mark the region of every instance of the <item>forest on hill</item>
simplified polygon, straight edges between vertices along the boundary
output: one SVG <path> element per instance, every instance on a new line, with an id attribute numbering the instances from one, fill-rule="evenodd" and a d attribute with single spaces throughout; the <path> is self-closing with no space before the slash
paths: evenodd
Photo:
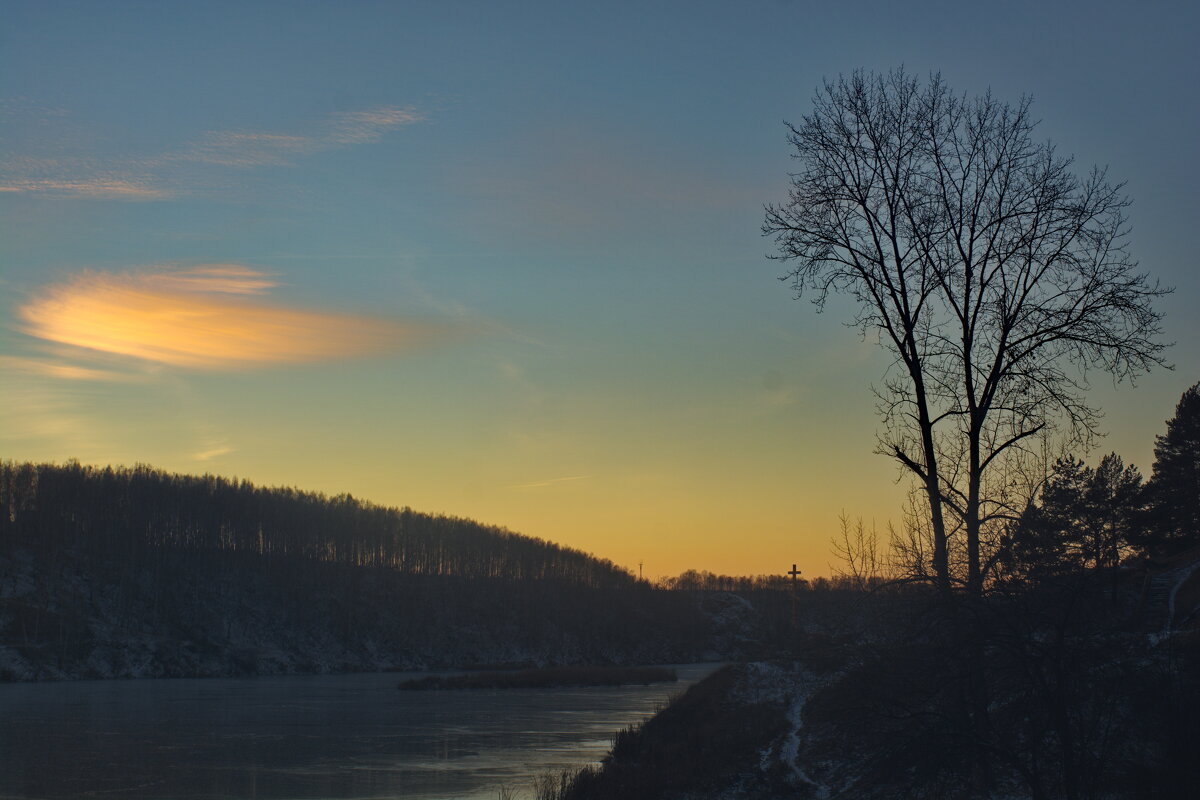
<path id="1" fill-rule="evenodd" d="M 244 481 L 210 475 L 196 476 L 173 474 L 142 465 L 130 468 L 90 467 L 74 462 L 63 466 L 7 463 L 0 465 L 0 546 L 51 550 L 70 549 L 94 555 L 121 555 L 134 559 L 146 551 L 254 555 L 355 566 L 387 567 L 406 574 L 475 578 L 555 580 L 593 588 L 628 586 L 635 580 L 631 572 L 583 552 L 460 518 L 429 515 L 360 501 L 347 494 L 332 496 L 289 488 L 263 488 Z"/>
<path id="2" fill-rule="evenodd" d="M 769 654 L 790 609 L 785 592 L 745 583 L 741 596 L 731 596 L 720 586 L 691 581 L 651 585 L 609 561 L 566 547 L 473 521 L 375 505 L 349 497 L 259 486 L 222 477 L 177 475 L 140 465 L 130 468 L 4 462 L 0 464 L 0 680 L 244 675 L 507 665 L 660 663 Z"/>

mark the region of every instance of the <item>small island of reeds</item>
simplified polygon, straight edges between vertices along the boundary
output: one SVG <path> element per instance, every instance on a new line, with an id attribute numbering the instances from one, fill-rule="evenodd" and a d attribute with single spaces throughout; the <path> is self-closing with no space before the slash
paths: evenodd
<path id="1" fill-rule="evenodd" d="M 658 667 L 582 666 L 565 666 L 525 669 L 514 671 L 494 671 L 449 675 L 434 675 L 403 681 L 397 686 L 401 690 L 466 689 L 508 689 L 628 685 L 678 681 L 674 668 Z"/>

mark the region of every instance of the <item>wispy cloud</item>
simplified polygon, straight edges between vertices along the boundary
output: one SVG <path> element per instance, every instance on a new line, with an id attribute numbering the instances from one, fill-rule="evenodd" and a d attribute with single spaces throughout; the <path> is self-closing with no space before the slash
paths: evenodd
<path id="1" fill-rule="evenodd" d="M 254 298 L 276 285 L 271 275 L 241 265 L 221 264 L 182 270 L 157 270 L 125 273 L 85 272 L 65 282 L 45 287 L 17 309 L 21 332 L 40 339 L 92 351 L 135 358 L 147 362 L 197 369 L 234 369 L 277 364 L 292 364 L 395 352 L 435 339 L 446 331 L 432 324 L 367 316 L 267 305 Z"/>
<path id="2" fill-rule="evenodd" d="M 272 274 L 237 264 L 209 264 L 181 270 L 145 273 L 140 279 L 144 285 L 156 290 L 172 292 L 210 292 L 241 295 L 254 295 L 261 294 L 279 285 Z"/>
<path id="3" fill-rule="evenodd" d="M 544 127 L 509 143 L 514 158 L 486 161 L 465 158 L 449 166 L 448 175 L 464 195 L 483 201 L 475 220 L 506 232 L 533 233 L 542 241 L 549 237 L 578 242 L 598 237 L 606 242 L 615 226 L 627 233 L 649 225 L 660 239 L 667 225 L 694 224 L 697 214 L 722 213 L 759 204 L 754 195 L 762 190 L 725 165 L 713 162 L 689 162 L 681 153 L 630 137 L 624 130 L 569 123 Z"/>
<path id="4" fill-rule="evenodd" d="M 0 192 L 77 199 L 140 201 L 166 200 L 195 189 L 200 184 L 221 183 L 219 176 L 208 175 L 202 180 L 191 170 L 179 168 L 188 164 L 239 170 L 291 165 L 321 152 L 376 143 L 394 129 L 424 121 L 426 116 L 413 107 L 381 106 L 360 111 L 330 113 L 303 132 L 281 132 L 232 130 L 208 131 L 190 142 L 166 152 L 141 157 L 109 160 L 99 164 L 86 156 L 46 158 L 18 157 L 0 161 Z"/>
<path id="5" fill-rule="evenodd" d="M 144 164 L 126 161 L 101 163 L 86 157 L 42 157 L 18 156 L 0 160 L 0 193 L 21 194 L 73 199 L 105 199 L 129 201 L 151 201 L 167 199 L 174 194 Z"/>
<path id="6" fill-rule="evenodd" d="M 116 383 L 140 382 L 145 379 L 142 375 L 105 369 L 100 369 L 61 362 L 17 356 L 0 356 L 0 371 L 6 371 L 70 381 L 90 381 Z"/>
<path id="7" fill-rule="evenodd" d="M 507 488 L 514 489 L 530 489 L 543 488 L 565 483 L 578 481 L 587 479 L 591 477 L 590 475 L 576 475 L 549 479 L 522 484 L 513 485 Z"/>
<path id="8" fill-rule="evenodd" d="M 332 149 L 379 142 L 390 130 L 424 121 L 425 116 L 413 108 L 384 106 L 362 111 L 331 113 L 309 133 L 288 133 L 249 131 L 214 131 L 204 134 L 200 139 L 176 152 L 164 154 L 157 160 L 163 163 L 174 161 L 191 161 L 233 168 L 252 168 L 293 164 L 296 159 Z"/>
<path id="9" fill-rule="evenodd" d="M 421 122 L 426 119 L 425 115 L 411 107 L 403 107 L 382 106 L 373 109 L 353 112 L 341 112 L 330 115 L 327 124 L 327 129 L 321 138 L 325 143 L 332 145 L 344 145 L 374 143 L 380 140 L 386 132 L 394 128 Z"/>
<path id="10" fill-rule="evenodd" d="M 0 178 L 0 193 L 27 193 L 78 199 L 111 199 L 131 201 L 147 201 L 167 199 L 173 194 L 167 189 L 128 179 L 114 179 L 91 176 L 64 180 L 27 178 L 16 177 L 9 179 Z"/>
<path id="11" fill-rule="evenodd" d="M 538 409 L 544 405 L 547 397 L 546 392 L 528 377 L 524 369 L 518 365 L 506 359 L 502 359 L 497 364 L 497 368 L 506 381 L 516 389 L 526 405 Z"/>
<path id="12" fill-rule="evenodd" d="M 47 455 L 52 458 L 87 458 L 104 451 L 109 443 L 106 439 L 109 429 L 87 413 L 77 393 L 56 382 L 48 383 L 36 379 L 14 380 L 6 376 L 4 392 L 0 392 L 0 443 L 4 445 L 37 443 L 41 446 L 48 446 Z M 78 384 L 69 384 L 73 389 Z"/>
<path id="13" fill-rule="evenodd" d="M 192 454 L 191 458 L 196 461 L 205 462 L 231 453 L 235 451 L 233 447 L 225 443 L 211 443 L 211 446 Z"/>
<path id="14" fill-rule="evenodd" d="M 249 168 L 289 164 L 296 156 L 309 154 L 314 151 L 314 141 L 308 137 L 266 133 L 210 132 L 184 150 L 160 157 L 161 162 L 180 161 L 192 161 L 228 167 Z"/>
<path id="15" fill-rule="evenodd" d="M 803 393 L 802 389 L 786 380 L 779 371 L 770 368 L 762 377 L 762 386 L 757 396 L 758 402 L 761 406 L 768 408 L 780 408 L 794 405 L 800 400 Z"/>

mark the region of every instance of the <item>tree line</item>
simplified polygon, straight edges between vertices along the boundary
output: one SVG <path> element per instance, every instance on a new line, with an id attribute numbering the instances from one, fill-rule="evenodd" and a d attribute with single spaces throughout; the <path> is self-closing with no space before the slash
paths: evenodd
<path id="1" fill-rule="evenodd" d="M 1156 436 L 1154 469 L 1148 482 L 1133 465 L 1126 465 L 1116 452 L 1105 455 L 1094 469 L 1072 455 L 1056 460 L 1038 496 L 1012 528 L 1005 555 L 1008 568 L 1018 577 L 1035 580 L 1081 569 L 1101 570 L 1114 569 L 1131 556 L 1162 557 L 1200 545 L 1200 382 L 1185 391 L 1164 434 Z"/>
<path id="2" fill-rule="evenodd" d="M 388 568 L 405 574 L 512 580 L 554 580 L 596 588 L 629 586 L 637 581 L 631 572 L 581 551 L 457 517 L 422 514 L 411 509 L 380 506 L 344 494 L 332 496 L 290 488 L 264 488 L 243 480 L 174 474 L 142 465 L 127 467 L 19 463 L 0 461 L 0 555 L 25 547 L 41 551 L 73 549 L 89 553 L 132 558 L 153 550 L 217 553 Z"/>

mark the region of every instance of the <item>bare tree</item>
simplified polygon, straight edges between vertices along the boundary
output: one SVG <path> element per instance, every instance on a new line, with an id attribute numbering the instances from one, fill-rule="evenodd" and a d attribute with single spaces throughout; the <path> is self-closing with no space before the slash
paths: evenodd
<path id="1" fill-rule="evenodd" d="M 1168 290 L 1151 281 L 1127 252 L 1126 195 L 1097 168 L 1081 178 L 1049 142 L 1035 140 L 1029 98 L 1013 106 L 986 96 L 955 96 L 936 74 L 924 83 L 899 69 L 886 75 L 858 73 L 824 84 L 800 126 L 787 125 L 794 158 L 800 162 L 786 203 L 767 206 L 763 233 L 775 238 L 792 287 L 822 307 L 830 292 L 846 293 L 857 302 L 856 327 L 874 334 L 895 359 L 876 392 L 886 427 L 878 447 L 917 479 L 928 507 L 933 580 L 947 594 L 958 584 L 977 596 L 996 557 L 986 546 L 988 534 L 1020 511 L 1030 492 L 1021 490 L 1022 460 L 1036 456 L 1042 440 L 1054 436 L 1086 445 L 1098 434 L 1098 411 L 1085 400 L 1088 370 L 1099 368 L 1117 380 L 1131 379 L 1162 362 L 1160 316 L 1150 303 Z"/>
<path id="2" fill-rule="evenodd" d="M 854 523 L 844 511 L 839 518 L 839 533 L 831 541 L 832 552 L 840 565 L 832 568 L 835 576 L 854 589 L 861 591 L 873 588 L 886 578 L 884 554 L 880 552 L 880 537 L 873 523 L 869 530 L 860 516 Z"/>

